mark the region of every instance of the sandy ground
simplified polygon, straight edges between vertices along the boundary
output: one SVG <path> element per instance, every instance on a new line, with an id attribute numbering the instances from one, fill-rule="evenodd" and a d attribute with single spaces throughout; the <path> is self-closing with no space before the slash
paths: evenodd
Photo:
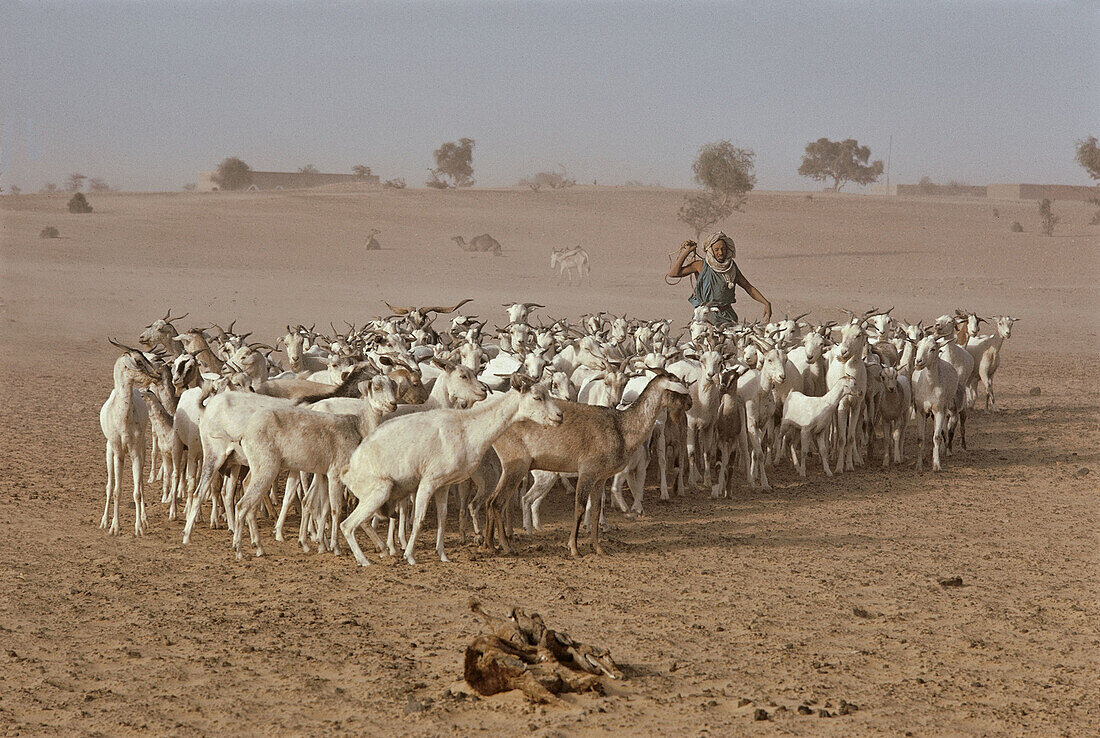
<path id="1" fill-rule="evenodd" d="M 267 194 L 115 194 L 91 196 L 93 215 L 69 215 L 62 195 L 1 198 L 0 368 L 0 734 L 427 734 L 526 731 L 539 735 L 599 734 L 994 735 L 1092 735 L 1100 715 L 1100 571 L 1097 550 L 1100 429 L 1097 358 L 1100 228 L 1088 225 L 1089 205 L 1056 202 L 1062 221 L 1054 238 L 1036 236 L 1036 204 L 759 193 L 728 223 L 742 268 L 784 314 L 813 309 L 818 319 L 837 318 L 835 307 L 894 307 L 900 316 L 928 319 L 957 307 L 1020 316 L 997 376 L 1001 415 L 972 414 L 968 450 L 948 459 L 944 473 L 918 475 L 912 465 L 886 472 L 875 466 L 829 481 L 815 468 L 804 484 L 787 465 L 769 475 L 777 489 L 714 502 L 701 491 L 668 503 L 647 500 L 647 515 L 633 522 L 612 514 L 607 556 L 571 561 L 564 546 L 567 499 L 559 492 L 549 501 L 546 530 L 521 543 L 517 555 L 486 557 L 449 535 L 450 566 L 424 556 L 416 569 L 390 560 L 361 571 L 346 557 L 307 555 L 267 537 L 267 557 L 238 564 L 230 556 L 226 531 L 199 528 L 187 549 L 158 504 L 152 509 L 150 536 L 111 538 L 98 529 L 105 477 L 98 409 L 110 390 L 111 334 L 125 341 L 170 307 L 192 313 L 180 327 L 233 320 L 270 342 L 284 323 L 360 323 L 390 303 L 443 303 L 472 296 L 468 312 L 502 322 L 504 301 L 540 301 L 553 317 L 599 310 L 686 318 L 687 283 L 667 288 L 659 277 L 684 233 L 673 218 L 682 192 L 579 187 L 568 191 L 360 192 L 338 189 Z M 523 606 L 582 640 L 608 645 L 629 677 L 603 695 L 568 696 L 561 706 L 530 707 L 516 694 L 474 700 L 463 695 L 460 655 L 477 626 L 465 603 L 475 593 L 492 610 Z M 592 285 L 557 289 L 547 266 L 551 246 L 579 244 L 592 255 Z M 504 244 L 504 257 L 463 254 L 448 238 L 488 231 Z M 842 699 L 859 709 L 829 719 L 796 714 L 801 703 L 835 712 Z M 382 253 L 359 249 L 369 227 L 381 229 Z M 64 238 L 42 241 L 37 231 L 52 223 Z M 956 575 L 965 586 L 945 589 L 937 581 Z"/>

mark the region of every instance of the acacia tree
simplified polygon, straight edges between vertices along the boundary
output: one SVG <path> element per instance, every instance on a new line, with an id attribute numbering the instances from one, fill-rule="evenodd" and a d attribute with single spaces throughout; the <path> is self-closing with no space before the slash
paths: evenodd
<path id="1" fill-rule="evenodd" d="M 79 173 L 72 173 L 66 181 L 66 190 L 70 192 L 76 192 L 82 189 L 84 182 L 87 178 L 86 175 Z"/>
<path id="2" fill-rule="evenodd" d="M 244 161 L 236 157 L 230 157 L 223 160 L 218 166 L 212 178 L 219 188 L 225 190 L 234 190 L 246 188 L 252 184 L 252 170 Z"/>
<path id="3" fill-rule="evenodd" d="M 566 168 L 559 163 L 560 172 L 556 171 L 543 171 L 524 179 L 519 182 L 520 185 L 524 185 L 537 192 L 544 186 L 553 189 L 562 189 L 576 185 L 576 179 L 568 177 Z"/>
<path id="4" fill-rule="evenodd" d="M 1052 237 L 1055 227 L 1061 218 L 1052 212 L 1052 201 L 1047 198 L 1043 198 L 1039 204 L 1040 226 L 1040 230 L 1045 236 Z"/>
<path id="5" fill-rule="evenodd" d="M 807 144 L 798 172 L 802 176 L 817 181 L 833 180 L 832 190 L 837 191 L 847 182 L 865 185 L 877 181 L 884 169 L 883 161 L 877 160 L 868 164 L 870 153 L 869 147 L 859 145 L 855 139 L 834 142 L 826 138 L 821 138 L 814 142 Z"/>
<path id="6" fill-rule="evenodd" d="M 94 177 L 89 180 L 89 190 L 93 192 L 105 192 L 110 190 L 110 186 L 105 181 L 105 180 L 99 177 Z"/>
<path id="7" fill-rule="evenodd" d="M 1096 136 L 1090 136 L 1076 143 L 1076 160 L 1086 171 L 1093 180 L 1100 180 L 1100 149 Z M 1097 209 L 1089 222 L 1090 226 L 1100 224 L 1100 196 L 1089 200 L 1092 204 L 1096 205 Z"/>
<path id="8" fill-rule="evenodd" d="M 1100 149 L 1096 136 L 1090 136 L 1076 143 L 1076 154 L 1075 159 L 1086 171 L 1093 180 L 1100 180 Z"/>
<path id="9" fill-rule="evenodd" d="M 451 187 L 466 187 L 474 185 L 472 161 L 472 151 L 475 145 L 474 139 L 463 137 L 457 142 L 447 142 L 432 153 L 436 164 L 435 168 L 429 169 L 432 179 L 427 182 L 427 186 L 440 189 Z"/>
<path id="10" fill-rule="evenodd" d="M 360 164 L 359 164 L 352 167 L 352 171 L 357 180 L 363 180 L 371 176 L 372 172 L 370 167 Z"/>
<path id="11" fill-rule="evenodd" d="M 298 171 L 300 173 L 311 174 L 315 174 L 320 171 L 312 164 L 308 164 L 299 168 Z"/>
<path id="12" fill-rule="evenodd" d="M 747 193 L 755 186 L 756 178 L 754 173 L 755 155 L 752 150 L 735 147 L 729 140 L 702 145 L 692 166 L 694 181 L 703 187 L 703 191 L 687 194 L 677 214 L 678 219 L 694 229 L 697 241 L 703 231 L 728 217 L 735 211 L 742 211 Z"/>

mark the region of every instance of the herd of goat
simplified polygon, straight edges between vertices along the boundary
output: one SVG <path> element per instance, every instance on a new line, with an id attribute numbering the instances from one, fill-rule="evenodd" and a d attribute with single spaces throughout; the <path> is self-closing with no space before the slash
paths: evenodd
<path id="1" fill-rule="evenodd" d="M 299 508 L 298 544 L 340 554 L 342 537 L 360 565 L 368 565 L 355 534 L 365 533 L 379 550 L 415 563 L 416 541 L 430 501 L 437 512 L 436 552 L 443 561 L 448 501 L 455 494 L 463 539 L 470 525 L 486 549 L 509 551 L 517 518 L 528 533 L 539 528 L 539 506 L 557 482 L 573 487 L 575 512 L 568 545 L 576 557 L 582 521 L 597 554 L 607 481 L 616 504 L 630 516 L 641 514 L 646 475 L 653 460 L 662 500 L 701 483 L 716 497 L 729 495 L 739 469 L 751 489 L 769 489 L 767 470 L 789 456 L 802 478 L 812 451 L 828 476 L 862 466 L 880 442 L 882 466 L 903 462 L 906 428 L 915 419 L 920 443 L 916 469 L 924 469 L 930 417 L 932 469 L 938 471 L 957 434 L 965 448 L 965 421 L 984 383 L 986 410 L 997 410 L 992 386 L 1001 348 L 1016 318 L 993 318 L 991 335 L 978 335 L 983 318 L 959 310 L 926 326 L 903 322 L 876 308 L 841 323 L 810 324 L 801 316 L 766 324 L 715 325 L 714 308 L 698 307 L 684 335 L 674 336 L 669 320 L 640 321 L 598 313 L 573 326 L 565 320 L 532 324 L 536 303 L 506 305 L 508 322 L 493 335 L 474 316 L 455 315 L 446 329 L 432 327 L 441 314 L 453 315 L 467 300 L 454 306 L 391 307 L 392 315 L 327 335 L 299 324 L 269 346 L 217 326 L 177 333 L 170 311 L 139 335 L 140 350 L 111 341 L 124 352 L 114 364 L 114 389 L 101 410 L 108 473 L 102 527 L 119 534 L 119 495 L 126 456 L 132 464 L 136 536 L 148 530 L 142 483 L 160 480 L 169 520 L 184 516 L 184 543 L 207 503 L 211 528 L 226 524 L 239 560 L 245 525 L 257 556 L 263 553 L 256 515 L 265 508 L 280 541 L 289 511 Z M 142 479 L 149 429 L 153 456 L 148 480 Z M 385 539 L 375 530 L 378 524 L 389 524 Z M 282 366 L 271 357 L 279 350 L 286 358 Z"/>

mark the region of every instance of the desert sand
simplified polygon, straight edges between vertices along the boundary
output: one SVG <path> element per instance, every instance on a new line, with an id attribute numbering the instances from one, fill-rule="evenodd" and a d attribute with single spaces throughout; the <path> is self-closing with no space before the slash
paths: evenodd
<path id="1" fill-rule="evenodd" d="M 664 504 L 648 492 L 645 516 L 634 521 L 612 512 L 605 556 L 570 560 L 565 544 L 568 501 L 560 490 L 547 502 L 545 531 L 520 540 L 515 556 L 486 556 L 449 534 L 450 565 L 425 554 L 416 568 L 388 559 L 362 570 L 348 556 L 310 555 L 270 539 L 270 521 L 261 522 L 268 556 L 235 562 L 226 531 L 199 527 L 187 548 L 160 505 L 152 505 L 148 537 L 110 537 L 97 528 L 106 473 L 97 411 L 111 389 L 112 335 L 127 343 L 168 309 L 191 312 L 179 328 L 233 321 L 270 343 L 286 323 L 362 323 L 392 304 L 442 304 L 473 298 L 463 311 L 503 324 L 502 302 L 543 302 L 542 315 L 575 317 L 597 311 L 688 320 L 688 283 L 666 287 L 667 254 L 690 234 L 674 219 L 682 191 L 583 187 L 537 194 L 526 190 L 390 191 L 335 187 L 292 193 L 90 194 L 94 214 L 70 215 L 63 194 L 0 197 L 0 466 L 0 735 L 444 734 L 911 735 L 1094 735 L 1100 716 L 1100 402 L 1098 361 L 1100 234 L 1086 203 L 1057 202 L 1061 223 L 1051 239 L 1036 234 L 1036 203 L 758 192 L 723 227 L 737 242 L 739 265 L 782 315 L 810 311 L 819 322 L 874 305 L 915 321 L 958 309 L 1019 317 L 997 375 L 999 415 L 971 414 L 967 450 L 948 458 L 943 473 L 916 473 L 913 426 L 902 469 L 867 468 L 828 481 L 814 466 L 804 483 L 787 463 L 769 474 L 777 489 L 714 501 L 702 490 Z M 567 695 L 560 705 L 530 706 L 516 693 L 475 700 L 461 681 L 462 650 L 479 628 L 465 604 L 474 593 L 493 611 L 521 605 L 584 641 L 608 646 L 628 676 L 601 695 Z M 579 244 L 592 255 L 592 285 L 559 288 L 549 268 L 550 248 Z M 449 238 L 486 232 L 504 244 L 504 256 L 463 253 Z M 800 704 L 836 713 L 842 699 L 859 709 L 829 718 L 797 714 Z M 379 228 L 382 252 L 361 249 L 369 228 Z M 759 306 L 742 297 L 742 316 L 759 318 Z M 62 239 L 39 240 L 45 225 L 58 226 Z M 939 580 L 958 576 L 964 587 L 942 588 Z"/>

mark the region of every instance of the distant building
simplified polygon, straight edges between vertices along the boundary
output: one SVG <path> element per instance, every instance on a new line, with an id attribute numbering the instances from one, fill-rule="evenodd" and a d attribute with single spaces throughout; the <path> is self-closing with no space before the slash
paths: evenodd
<path id="1" fill-rule="evenodd" d="M 889 194 L 903 196 L 938 196 L 961 197 L 977 197 L 982 198 L 987 197 L 987 188 L 983 186 L 957 185 L 938 185 L 934 184 L 916 185 L 891 185 Z"/>
<path id="2" fill-rule="evenodd" d="M 987 197 L 991 199 L 1004 200 L 1039 200 L 1043 199 L 1062 200 L 1074 200 L 1087 201 L 1100 196 L 1100 187 L 1061 185 L 1015 184 L 992 184 L 987 187 Z"/>
<path id="3" fill-rule="evenodd" d="M 899 185 L 890 185 L 888 194 L 894 196 L 977 197 L 998 200 L 1039 200 L 1047 198 L 1054 200 L 1073 200 L 1086 201 L 1100 197 L 1100 187 L 1061 185 L 1016 184 L 991 184 L 987 186 L 952 185 Z"/>
<path id="4" fill-rule="evenodd" d="M 301 189 L 339 183 L 356 182 L 371 184 L 379 184 L 378 175 L 370 175 L 360 178 L 353 174 L 319 173 L 251 171 L 252 184 L 248 189 L 262 190 Z M 197 191 L 214 191 L 218 188 L 214 180 L 215 171 L 203 171 L 198 174 Z"/>

